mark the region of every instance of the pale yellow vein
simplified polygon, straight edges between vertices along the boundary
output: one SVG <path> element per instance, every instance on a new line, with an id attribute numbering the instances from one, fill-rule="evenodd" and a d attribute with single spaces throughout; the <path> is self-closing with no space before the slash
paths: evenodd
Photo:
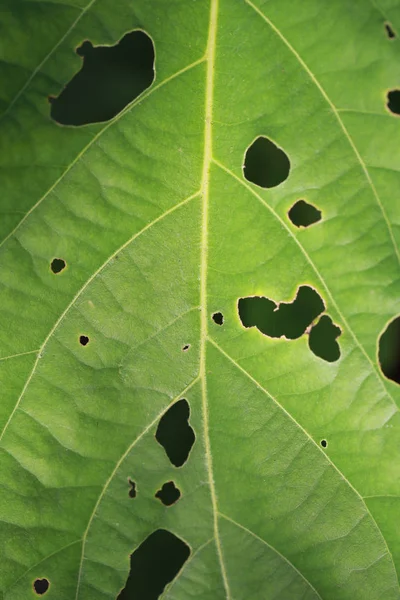
<path id="1" fill-rule="evenodd" d="M 210 172 L 212 161 L 212 129 L 215 59 L 218 12 L 218 0 L 211 0 L 208 38 L 206 54 L 207 63 L 205 105 L 204 144 L 204 153 L 201 190 L 202 196 L 202 220 L 201 225 L 202 229 L 201 248 L 200 286 L 201 324 L 200 349 L 200 375 L 202 383 L 202 404 L 204 435 L 205 455 L 207 466 L 213 515 L 214 534 L 219 562 L 227 600 L 231 599 L 229 584 L 225 567 L 218 525 L 218 510 L 217 497 L 213 473 L 213 465 L 209 431 L 209 422 L 207 388 L 206 367 L 207 313 L 208 225 L 208 211 L 210 187 Z"/>

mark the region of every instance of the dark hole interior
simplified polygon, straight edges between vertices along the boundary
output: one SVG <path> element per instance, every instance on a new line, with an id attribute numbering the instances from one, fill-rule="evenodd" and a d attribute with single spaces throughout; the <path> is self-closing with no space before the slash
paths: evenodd
<path id="1" fill-rule="evenodd" d="M 54 274 L 58 274 L 59 273 L 65 268 L 66 264 L 64 260 L 59 258 L 54 258 L 51 263 L 51 269 Z"/>
<path id="2" fill-rule="evenodd" d="M 320 443 L 323 448 L 326 448 L 327 446 L 327 440 L 323 439 L 322 439 Z"/>
<path id="3" fill-rule="evenodd" d="M 128 477 L 129 486 L 130 484 L 129 497 L 132 498 L 136 498 L 137 493 L 136 488 L 136 483 L 129 478 Z"/>
<path id="4" fill-rule="evenodd" d="M 174 579 L 190 555 L 190 549 L 185 542 L 167 530 L 159 529 L 148 536 L 144 542 L 135 550 L 131 556 L 130 572 L 125 587 L 118 596 L 117 600 L 158 600 L 166 585 Z"/>
<path id="5" fill-rule="evenodd" d="M 309 336 L 309 348 L 318 357 L 328 362 L 336 362 L 340 357 L 340 346 L 336 340 L 341 334 L 341 330 L 338 326 L 334 325 L 331 318 L 327 315 L 323 315 L 320 319 L 317 324 L 312 327 Z"/>
<path id="6" fill-rule="evenodd" d="M 396 35 L 390 23 L 385 23 L 385 27 L 386 33 L 389 39 L 392 39 L 396 37 Z"/>
<path id="7" fill-rule="evenodd" d="M 389 323 L 386 329 L 381 336 L 379 340 L 379 361 L 383 374 L 389 379 L 397 383 L 400 383 L 400 316 Z"/>
<path id="8" fill-rule="evenodd" d="M 79 339 L 80 343 L 82 346 L 86 346 L 89 342 L 89 337 L 84 335 L 81 335 Z"/>
<path id="9" fill-rule="evenodd" d="M 214 312 L 212 316 L 213 321 L 218 325 L 222 326 L 224 322 L 224 318 L 222 313 L 220 312 Z"/>
<path id="10" fill-rule="evenodd" d="M 272 188 L 277 186 L 283 182 L 288 178 L 290 167 L 289 159 L 285 152 L 279 148 L 270 140 L 263 136 L 259 136 L 246 151 L 244 163 L 244 175 L 247 180 L 263 188 Z"/>
<path id="11" fill-rule="evenodd" d="M 187 344 L 183 346 L 182 349 L 184 351 L 186 351 L 190 349 L 190 344 Z"/>
<path id="12" fill-rule="evenodd" d="M 173 404 L 161 418 L 155 435 L 156 439 L 163 447 L 169 459 L 174 466 L 181 467 L 187 460 L 191 449 L 195 440 L 195 435 L 193 430 L 189 423 L 190 409 L 187 400 L 182 399 Z"/>
<path id="13" fill-rule="evenodd" d="M 38 579 L 33 582 L 33 586 L 35 591 L 37 595 L 43 595 L 48 591 L 49 587 L 49 581 L 45 578 Z"/>
<path id="14" fill-rule="evenodd" d="M 51 117 L 60 124 L 77 126 L 110 120 L 145 90 L 150 86 L 154 79 L 154 48 L 151 38 L 142 31 L 134 31 L 127 34 L 115 45 L 110 47 L 102 46 L 94 47 L 90 41 L 86 41 L 77 49 L 77 53 L 83 58 L 83 64 L 81 69 L 66 85 L 57 98 L 49 98 L 51 105 Z"/>
<path id="15" fill-rule="evenodd" d="M 397 90 L 388 91 L 387 97 L 388 103 L 387 101 L 387 106 L 390 111 L 395 114 L 400 114 L 400 90 L 395 89 Z"/>
<path id="16" fill-rule="evenodd" d="M 301 199 L 294 204 L 288 212 L 288 216 L 290 220 L 295 226 L 300 227 L 307 227 L 321 220 L 321 211 L 312 205 Z"/>
<path id="17" fill-rule="evenodd" d="M 279 338 L 284 335 L 287 339 L 295 339 L 301 336 L 309 326 L 325 309 L 322 299 L 316 290 L 308 286 L 300 286 L 294 301 L 290 303 L 280 303 L 279 307 L 275 302 L 268 298 L 264 297 L 250 297 L 240 298 L 238 302 L 238 309 L 240 320 L 245 327 L 256 327 L 265 335 L 275 338 Z"/>
<path id="18" fill-rule="evenodd" d="M 163 485 L 161 489 L 156 492 L 155 497 L 159 499 L 166 506 L 170 506 L 176 502 L 180 498 L 181 494 L 180 490 L 176 487 L 173 481 L 169 481 Z"/>

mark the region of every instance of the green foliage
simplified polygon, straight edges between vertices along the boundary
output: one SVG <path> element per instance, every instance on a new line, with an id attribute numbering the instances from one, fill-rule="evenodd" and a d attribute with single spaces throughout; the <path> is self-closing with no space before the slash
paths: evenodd
<path id="1" fill-rule="evenodd" d="M 51 581 L 44 598 L 51 600 L 115 600 L 128 578 L 131 554 L 152 532 L 163 528 L 186 542 L 191 552 L 186 564 L 162 595 L 170 600 L 390 600 L 399 599 L 400 541 L 400 388 L 382 375 L 377 358 L 378 337 L 399 311 L 400 176 L 399 171 L 400 121 L 386 106 L 386 93 L 400 85 L 400 48 L 398 38 L 387 36 L 386 20 L 395 34 L 400 26 L 400 0 L 132 0 L 76 0 L 70 6 L 60 0 L 3 0 L 1 9 L 0 116 L 1 173 L 0 266 L 1 305 L 0 352 L 1 403 L 0 594 L 4 600 L 37 598 L 31 583 L 41 577 Z M 51 119 L 48 96 L 57 96 L 82 66 L 75 49 L 85 40 L 110 47 L 136 28 L 148 32 L 154 44 L 156 77 L 153 84 L 111 121 L 78 127 L 62 126 Z M 322 299 L 325 312 L 315 339 L 333 322 L 338 344 L 325 360 L 309 350 L 309 328 L 294 339 L 265 336 L 256 326 L 244 327 L 238 312 L 238 299 L 256 296 L 290 305 L 301 285 L 315 289 Z M 272 141 L 290 160 L 290 174 L 282 184 L 265 190 L 244 178 L 243 165 L 248 148 L 260 135 Z M 186 398 L 190 410 L 184 434 L 194 443 L 183 466 L 175 466 L 155 436 L 161 419 L 173 402 Z M 287 213 L 300 198 L 319 210 L 322 218 L 309 227 L 296 227 Z M 164 484 L 173 481 L 181 496 L 168 507 L 159 500 Z M 222 325 L 211 318 L 220 311 Z"/>

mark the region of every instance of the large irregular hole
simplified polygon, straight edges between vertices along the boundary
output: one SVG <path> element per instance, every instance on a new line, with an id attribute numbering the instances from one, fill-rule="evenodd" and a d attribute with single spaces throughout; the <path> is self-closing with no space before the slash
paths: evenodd
<path id="1" fill-rule="evenodd" d="M 387 97 L 387 108 L 394 114 L 400 115 L 400 90 L 396 89 L 388 92 Z"/>
<path id="2" fill-rule="evenodd" d="M 247 180 L 263 188 L 273 188 L 285 181 L 288 177 L 290 169 L 290 162 L 288 157 L 284 151 L 266 137 L 260 136 L 254 141 L 246 151 L 244 163 L 244 175 Z"/>
<path id="3" fill-rule="evenodd" d="M 43 595 L 48 591 L 50 584 L 49 580 L 45 578 L 37 578 L 33 583 L 33 587 L 36 594 L 41 595 Z"/>
<path id="4" fill-rule="evenodd" d="M 135 550 L 131 556 L 130 572 L 125 587 L 118 596 L 117 600 L 158 600 L 166 585 L 174 579 L 187 560 L 190 554 L 190 549 L 184 541 L 167 530 L 159 529 L 153 533 Z"/>
<path id="5" fill-rule="evenodd" d="M 379 342 L 379 361 L 383 374 L 389 379 L 400 384 L 400 316 L 390 322 L 385 330 L 380 337 Z"/>
<path id="6" fill-rule="evenodd" d="M 311 204 L 307 203 L 305 200 L 301 199 L 294 204 L 288 212 L 288 216 L 290 220 L 295 226 L 300 227 L 307 227 L 321 220 L 321 211 Z"/>
<path id="7" fill-rule="evenodd" d="M 86 41 L 77 49 L 77 53 L 83 58 L 83 65 L 81 69 L 68 83 L 57 98 L 51 97 L 51 117 L 60 124 L 77 126 L 110 120 L 152 84 L 154 77 L 154 47 L 151 39 L 144 31 L 134 31 L 127 34 L 114 46 L 93 46 L 90 41 Z"/>
<path id="8" fill-rule="evenodd" d="M 250 297 L 240 298 L 238 302 L 238 310 L 240 319 L 245 328 L 256 327 L 265 335 L 275 338 L 279 338 L 283 336 L 289 339 L 296 339 L 300 337 L 317 317 L 325 310 L 324 302 L 316 290 L 309 286 L 299 286 L 295 300 L 290 303 L 281 303 L 277 304 L 272 300 L 265 297 Z"/>
<path id="9" fill-rule="evenodd" d="M 54 258 L 51 263 L 51 269 L 54 274 L 57 274 L 64 270 L 66 266 L 66 264 L 65 260 L 58 258 Z"/>
<path id="10" fill-rule="evenodd" d="M 180 489 L 176 487 L 173 481 L 168 482 L 163 484 L 162 488 L 156 492 L 155 497 L 159 499 L 165 506 L 170 506 L 177 502 L 181 495 Z"/>
<path id="11" fill-rule="evenodd" d="M 392 27 L 390 23 L 386 22 L 388 23 L 385 23 L 385 30 L 388 38 L 390 39 L 394 39 L 396 36 L 396 34 Z"/>
<path id="12" fill-rule="evenodd" d="M 331 318 L 327 315 L 323 315 L 318 322 L 318 323 L 313 326 L 309 334 L 309 348 L 318 357 L 328 362 L 336 362 L 340 357 L 340 346 L 336 340 L 341 334 L 341 330 L 338 326 L 334 325 Z"/>
<path id="13" fill-rule="evenodd" d="M 189 405 L 186 399 L 182 399 L 172 405 L 160 419 L 155 436 L 157 440 L 163 447 L 169 459 L 174 466 L 181 467 L 187 460 L 191 449 L 195 440 L 195 435 L 193 430 L 189 423 L 190 409 Z"/>

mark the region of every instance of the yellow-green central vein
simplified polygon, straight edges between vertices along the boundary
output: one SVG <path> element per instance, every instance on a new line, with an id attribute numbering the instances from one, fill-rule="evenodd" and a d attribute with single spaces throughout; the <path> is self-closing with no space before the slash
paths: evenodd
<path id="1" fill-rule="evenodd" d="M 209 423 L 206 372 L 206 347 L 208 330 L 207 325 L 207 270 L 208 248 L 208 213 L 210 186 L 210 172 L 212 161 L 212 126 L 214 79 L 215 55 L 218 12 L 218 0 L 211 0 L 210 11 L 209 29 L 206 56 L 207 65 L 206 74 L 204 143 L 204 158 L 202 175 L 201 192 L 202 202 L 200 288 L 201 321 L 200 344 L 200 374 L 202 385 L 202 405 L 204 432 L 205 456 L 208 473 L 213 516 L 214 536 L 227 600 L 231 600 L 231 596 L 223 556 L 222 548 L 219 534 L 217 497 L 215 488 L 209 432 Z"/>

